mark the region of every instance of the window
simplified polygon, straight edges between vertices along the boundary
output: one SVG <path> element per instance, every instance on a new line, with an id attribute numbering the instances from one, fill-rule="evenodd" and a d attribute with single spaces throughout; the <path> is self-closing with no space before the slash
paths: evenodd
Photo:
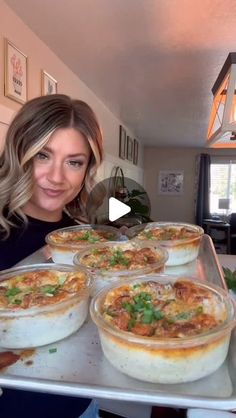
<path id="1" fill-rule="evenodd" d="M 228 160 L 221 158 L 213 157 L 211 164 L 211 173 L 210 196 L 210 211 L 212 214 L 227 215 L 233 212 L 236 212 L 236 160 Z M 229 209 L 219 209 L 219 199 L 229 199 Z"/>

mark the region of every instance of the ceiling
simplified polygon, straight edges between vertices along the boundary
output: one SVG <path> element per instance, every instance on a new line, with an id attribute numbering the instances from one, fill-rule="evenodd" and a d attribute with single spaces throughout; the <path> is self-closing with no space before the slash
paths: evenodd
<path id="1" fill-rule="evenodd" d="M 78 76 L 111 110 L 145 145 L 155 146 L 205 146 L 206 136 L 212 98 L 211 89 L 228 54 L 236 50 L 236 0 L 230 0 L 10 0 L 4 0 L 15 12 Z"/>

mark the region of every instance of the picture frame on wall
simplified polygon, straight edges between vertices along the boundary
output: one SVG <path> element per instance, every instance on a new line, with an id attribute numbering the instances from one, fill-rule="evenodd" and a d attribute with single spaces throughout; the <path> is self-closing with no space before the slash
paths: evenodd
<path id="1" fill-rule="evenodd" d="M 125 159 L 126 157 L 126 132 L 123 126 L 121 125 L 120 124 L 119 131 L 119 156 L 121 159 Z"/>
<path id="2" fill-rule="evenodd" d="M 133 141 L 133 162 L 136 166 L 138 163 L 138 158 L 139 144 L 137 140 L 135 138 Z"/>
<path id="3" fill-rule="evenodd" d="M 159 194 L 164 195 L 182 195 L 183 193 L 184 179 L 184 171 L 182 170 L 164 170 L 159 172 L 158 190 Z"/>
<path id="4" fill-rule="evenodd" d="M 27 101 L 27 56 L 11 42 L 7 39 L 5 39 L 4 46 L 4 94 L 5 96 L 23 104 Z"/>
<path id="5" fill-rule="evenodd" d="M 44 95 L 56 94 L 57 92 L 57 80 L 44 70 L 42 70 L 41 75 L 41 94 Z"/>
<path id="6" fill-rule="evenodd" d="M 133 141 L 131 137 L 129 136 L 127 136 L 127 155 L 126 157 L 128 161 L 133 161 Z"/>

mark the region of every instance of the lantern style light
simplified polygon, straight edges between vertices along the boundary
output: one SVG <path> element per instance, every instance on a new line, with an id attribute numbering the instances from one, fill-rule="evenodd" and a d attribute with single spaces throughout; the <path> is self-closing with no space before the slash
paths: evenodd
<path id="1" fill-rule="evenodd" d="M 229 54 L 213 86 L 212 91 L 214 97 L 211 112 L 210 120 L 208 128 L 207 141 L 208 146 L 217 148 L 218 147 L 222 147 L 229 148 L 236 147 L 236 53 L 234 52 Z"/>

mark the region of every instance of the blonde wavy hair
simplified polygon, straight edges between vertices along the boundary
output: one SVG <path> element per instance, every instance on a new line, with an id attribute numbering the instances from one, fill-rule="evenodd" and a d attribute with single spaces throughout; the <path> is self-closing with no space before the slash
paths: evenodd
<path id="1" fill-rule="evenodd" d="M 98 168 L 102 161 L 103 155 L 102 134 L 96 117 L 93 111 L 88 104 L 80 100 L 72 99 L 69 96 L 59 94 L 38 97 L 27 102 L 16 115 L 9 127 L 6 137 L 5 147 L 0 157 L 0 230 L 4 231 L 7 237 L 9 236 L 10 228 L 14 224 L 11 219 L 13 215 L 22 218 L 25 223 L 27 223 L 27 219 L 21 208 L 29 201 L 33 193 L 33 178 L 32 174 L 33 166 L 33 158 L 45 145 L 49 140 L 52 133 L 61 128 L 74 128 L 87 139 L 91 149 L 91 154 L 82 189 L 75 199 L 65 206 L 65 210 L 72 218 L 76 218 L 86 222 L 88 218 L 86 210 L 86 204 L 91 190 L 94 184 L 94 178 Z"/>

